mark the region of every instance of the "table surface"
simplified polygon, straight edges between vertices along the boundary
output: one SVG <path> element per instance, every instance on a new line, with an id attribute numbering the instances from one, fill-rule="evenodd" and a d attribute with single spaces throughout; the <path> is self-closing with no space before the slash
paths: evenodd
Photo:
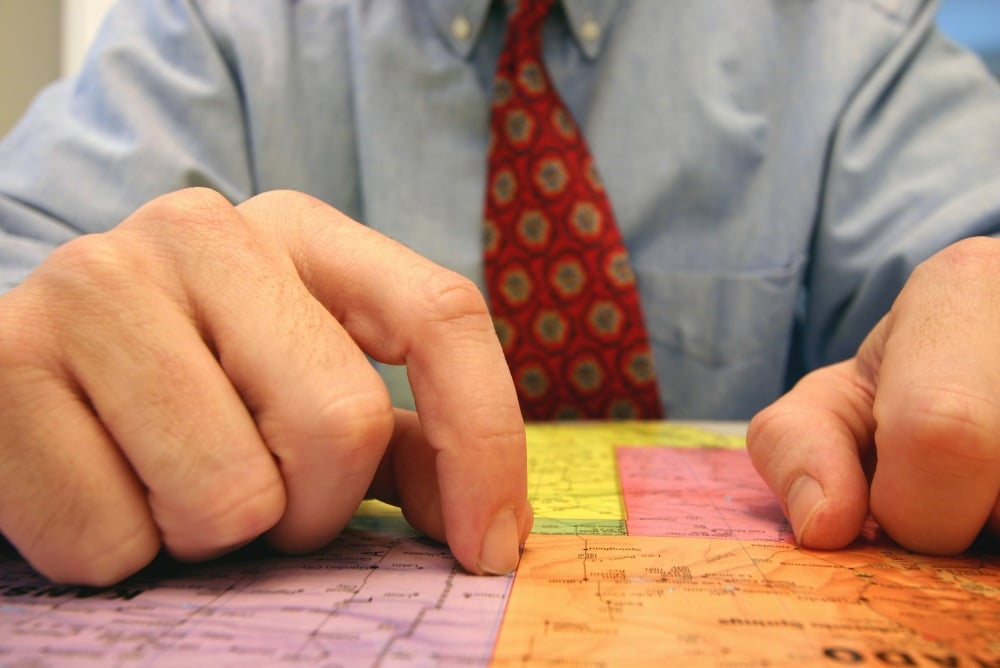
<path id="1" fill-rule="evenodd" d="M 482 578 L 463 573 L 444 547 L 413 532 L 394 508 L 366 501 L 344 536 L 317 553 L 292 557 L 269 554 L 257 545 L 210 564 L 182 565 L 163 560 L 117 587 L 99 590 L 54 585 L 37 576 L 15 556 L 0 557 L 0 665 L 260 665 L 481 666 L 756 665 L 995 665 L 1000 659 L 1000 556 L 980 550 L 953 558 L 919 556 L 893 546 L 872 522 L 851 548 L 831 553 L 798 549 L 774 499 L 751 468 L 742 443 L 743 423 L 597 423 L 529 426 L 529 488 L 537 519 L 516 575 Z"/>

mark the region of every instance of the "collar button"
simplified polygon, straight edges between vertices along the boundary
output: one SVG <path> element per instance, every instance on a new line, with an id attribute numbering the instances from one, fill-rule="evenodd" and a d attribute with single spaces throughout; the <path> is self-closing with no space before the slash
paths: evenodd
<path id="1" fill-rule="evenodd" d="M 452 20 L 450 24 L 450 31 L 453 38 L 459 41 L 464 41 L 468 39 L 471 33 L 472 26 L 468 18 L 462 15 L 457 15 Z"/>
<path id="2" fill-rule="evenodd" d="M 581 39 L 587 42 L 595 42 L 599 40 L 601 36 L 601 27 L 599 23 L 592 19 L 586 19 L 579 25 L 579 32 Z"/>

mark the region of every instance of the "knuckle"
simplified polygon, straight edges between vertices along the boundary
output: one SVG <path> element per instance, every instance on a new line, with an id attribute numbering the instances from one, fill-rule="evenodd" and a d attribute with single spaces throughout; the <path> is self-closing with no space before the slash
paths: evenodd
<path id="1" fill-rule="evenodd" d="M 312 208 L 329 209 L 329 205 L 310 195 L 298 191 L 286 189 L 278 189 L 263 192 L 252 197 L 239 205 L 240 209 L 246 208 L 255 209 L 259 207 L 269 209 L 274 207 L 311 209 Z"/>
<path id="2" fill-rule="evenodd" d="M 248 222 L 231 202 L 215 191 L 203 188 L 191 188 L 165 195 L 151 201 L 139 209 L 112 233 L 125 234 L 137 238 L 149 251 L 177 261 L 188 258 L 192 261 L 205 262 L 204 254 L 210 251 L 215 253 L 246 248 L 249 240 L 255 236 Z"/>
<path id="3" fill-rule="evenodd" d="M 987 237 L 970 237 L 952 244 L 941 251 L 939 255 L 944 261 L 957 267 L 965 266 L 971 263 L 983 263 L 995 268 L 997 258 L 1000 254 L 1000 243 L 995 239 Z"/>
<path id="4" fill-rule="evenodd" d="M 371 458 L 373 452 L 380 454 L 392 436 L 394 425 L 394 415 L 388 392 L 376 377 L 368 389 L 358 389 L 327 403 L 311 422 L 309 430 L 311 436 L 321 439 L 337 449 L 338 459 L 360 463 Z"/>
<path id="5" fill-rule="evenodd" d="M 950 281 L 981 280 L 983 276 L 992 276 L 996 274 L 995 268 L 1000 260 L 1000 241 L 987 237 L 970 237 L 951 244 L 917 266 L 913 275 L 922 278 L 937 281 L 943 278 Z"/>
<path id="6" fill-rule="evenodd" d="M 483 296 L 474 282 L 467 278 L 451 271 L 437 271 L 421 285 L 422 304 L 427 316 L 426 321 L 436 323 L 455 324 L 465 322 L 470 322 L 477 326 L 487 325 L 492 330 L 489 311 Z"/>
<path id="7" fill-rule="evenodd" d="M 216 191 L 206 188 L 189 188 L 164 195 L 152 200 L 139 209 L 126 221 L 125 226 L 129 227 L 149 221 L 158 225 L 203 227 L 207 224 L 227 224 L 235 220 L 235 208 L 232 203 Z"/>
<path id="8" fill-rule="evenodd" d="M 41 278 L 52 284 L 55 289 L 54 294 L 76 293 L 80 287 L 114 290 L 125 283 L 127 277 L 134 273 L 135 261 L 116 239 L 106 234 L 94 234 L 78 237 L 60 246 L 53 251 L 42 266 Z"/>
<path id="9" fill-rule="evenodd" d="M 109 234 L 81 236 L 57 248 L 19 290 L 11 293 L 11 308 L 24 318 L 17 324 L 8 327 L 2 337 L 4 347 L 14 345 L 37 354 L 39 360 L 47 356 L 64 360 L 83 351 L 120 323 L 132 321 L 149 304 L 149 291 L 155 269 L 152 263 L 128 243 Z"/>
<path id="10" fill-rule="evenodd" d="M 81 236 L 56 248 L 30 278 L 10 295 L 10 306 L 22 319 L 20 325 L 7 327 L 7 334 L 31 346 L 31 341 L 18 336 L 18 330 L 23 334 L 32 329 L 45 341 L 49 338 L 62 339 L 86 325 L 100 326 L 108 317 L 129 312 L 128 305 L 134 304 L 150 269 L 143 270 L 143 262 L 127 245 L 107 234 Z"/>
<path id="11" fill-rule="evenodd" d="M 166 195 L 147 203 L 114 232 L 125 235 L 140 246 L 144 257 L 159 262 L 166 274 L 161 277 L 169 287 L 179 280 L 187 289 L 199 294 L 213 291 L 236 275 L 267 281 L 273 270 L 273 253 L 266 227 L 257 223 L 254 216 L 246 216 L 220 193 L 204 188 L 191 188 Z"/>
<path id="12" fill-rule="evenodd" d="M 888 414 L 881 412 L 878 416 L 879 431 L 897 438 L 897 444 L 913 454 L 913 461 L 920 462 L 942 474 L 968 475 L 980 472 L 983 468 L 994 469 L 1000 464 L 1000 446 L 995 437 L 1000 424 L 1000 405 L 993 399 L 955 388 L 926 387 L 911 388 L 903 408 Z"/>
<path id="13" fill-rule="evenodd" d="M 167 548 L 178 558 L 196 560 L 212 556 L 243 544 L 260 536 L 278 522 L 284 512 L 285 490 L 279 477 L 264 467 L 259 467 L 259 473 L 241 468 L 229 479 L 222 475 L 201 478 L 196 487 L 181 495 L 174 493 L 150 494 L 150 504 Z"/>
<path id="14" fill-rule="evenodd" d="M 21 385 L 27 378 L 21 375 L 27 368 L 36 366 L 46 358 L 45 353 L 51 354 L 49 343 L 51 331 L 49 320 L 39 307 L 17 300 L 15 295 L 9 293 L 0 298 L 0 396 L 13 387 Z M 0 401 L 4 407 L 9 407 L 10 401 Z"/>

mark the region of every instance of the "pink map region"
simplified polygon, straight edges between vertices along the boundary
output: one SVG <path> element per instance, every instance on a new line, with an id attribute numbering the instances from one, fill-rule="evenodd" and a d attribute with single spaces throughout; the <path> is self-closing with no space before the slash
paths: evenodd
<path id="1" fill-rule="evenodd" d="M 675 448 L 619 447 L 617 451 L 619 474 L 627 516 L 628 535 L 704 537 L 793 542 L 793 534 L 773 494 L 757 474 L 744 450 Z"/>

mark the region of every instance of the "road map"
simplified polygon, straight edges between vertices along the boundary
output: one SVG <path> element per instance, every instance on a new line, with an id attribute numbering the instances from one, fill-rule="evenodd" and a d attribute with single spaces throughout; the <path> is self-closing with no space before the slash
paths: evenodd
<path id="1" fill-rule="evenodd" d="M 752 469 L 739 438 L 672 424 L 529 427 L 529 486 L 538 519 L 516 575 L 482 578 L 464 573 L 444 547 L 413 532 L 394 508 L 366 501 L 348 530 L 326 549 L 307 556 L 278 556 L 256 545 L 209 564 L 181 565 L 163 559 L 118 586 L 100 590 L 46 582 L 12 553 L 0 554 L 0 667 L 89 666 L 654 666 L 1000 666 L 1000 553 L 982 548 L 954 558 L 919 556 L 896 547 L 871 524 L 852 548 L 831 553 L 798 549 L 774 499 Z"/>
<path id="2" fill-rule="evenodd" d="M 111 589 L 101 590 L 53 585 L 8 561 L 0 573 L 0 666 L 317 666 L 420 666 L 440 664 L 485 665 L 490 656 L 512 578 L 472 577 L 459 569 L 447 549 L 414 533 L 399 517 L 377 514 L 356 519 L 340 539 L 323 551 L 303 557 L 282 557 L 250 550 L 207 566 L 162 565 Z"/>

